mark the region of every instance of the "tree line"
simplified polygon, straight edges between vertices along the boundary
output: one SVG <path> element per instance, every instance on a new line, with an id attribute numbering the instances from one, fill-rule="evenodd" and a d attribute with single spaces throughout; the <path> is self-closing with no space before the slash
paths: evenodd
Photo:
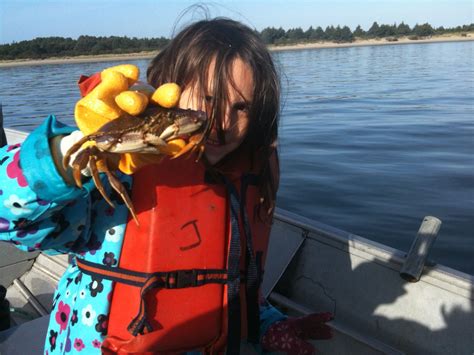
<path id="1" fill-rule="evenodd" d="M 10 44 L 0 45 L 0 60 L 27 59 L 41 59 L 53 57 L 62 57 L 88 55 L 133 53 L 145 51 L 153 51 L 164 47 L 170 40 L 164 37 L 156 38 L 135 38 L 112 36 L 108 37 L 80 36 L 76 39 L 59 37 L 52 37 L 38 38 L 31 40 L 17 42 Z"/>
<path id="2" fill-rule="evenodd" d="M 107 54 L 121 54 L 148 51 L 156 51 L 162 49 L 170 40 L 164 37 L 154 38 L 135 38 L 112 36 L 108 37 L 80 36 L 76 39 L 59 37 L 49 37 L 17 42 L 9 44 L 0 45 L 0 60 L 29 59 L 41 59 L 53 57 L 60 57 Z M 366 32 L 359 24 L 353 32 L 348 26 L 327 26 L 324 30 L 319 26 L 315 28 L 311 26 L 306 31 L 299 27 L 286 30 L 282 28 L 267 27 L 258 33 L 267 45 L 284 45 L 300 43 L 308 43 L 322 41 L 327 41 L 340 43 L 351 42 L 358 38 L 364 39 L 385 38 L 395 42 L 399 37 L 409 36 L 407 37 L 414 40 L 424 37 L 449 33 L 465 33 L 474 31 L 474 24 L 459 26 L 451 28 L 440 27 L 434 28 L 429 24 L 417 24 L 412 28 L 404 23 L 390 25 L 374 23 Z"/>
<path id="3" fill-rule="evenodd" d="M 434 28 L 428 23 L 422 24 L 417 24 L 412 28 L 408 25 L 404 23 L 390 25 L 384 24 L 380 25 L 375 21 L 366 32 L 359 24 L 353 32 L 348 26 L 327 26 L 324 31 L 320 26 L 315 28 L 311 26 L 305 32 L 301 27 L 288 29 L 269 27 L 264 29 L 260 33 L 265 43 L 272 45 L 284 45 L 296 43 L 306 43 L 322 41 L 327 41 L 339 43 L 352 42 L 357 38 L 363 39 L 384 38 L 389 37 L 392 41 L 398 38 L 407 36 L 411 39 L 415 40 L 424 37 L 428 37 L 434 35 L 440 35 L 450 33 L 464 33 L 474 31 L 474 24 L 459 26 L 452 28 L 446 28 L 442 27 Z"/>

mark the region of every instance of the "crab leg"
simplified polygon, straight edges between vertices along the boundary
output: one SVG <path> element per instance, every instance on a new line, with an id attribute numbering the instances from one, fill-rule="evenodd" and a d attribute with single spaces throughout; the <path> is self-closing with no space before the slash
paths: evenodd
<path id="1" fill-rule="evenodd" d="M 67 170 L 69 163 L 71 155 L 73 154 L 81 148 L 83 144 L 90 140 L 91 140 L 90 136 L 85 136 L 77 142 L 71 146 L 64 156 L 63 159 L 63 168 Z M 79 152 L 78 155 L 80 154 Z"/>
<path id="2" fill-rule="evenodd" d="M 204 145 L 201 145 L 197 148 L 199 149 L 198 156 L 196 159 L 196 163 L 197 162 L 201 159 L 203 154 L 204 154 L 205 149 Z"/>
<path id="3" fill-rule="evenodd" d="M 82 170 L 86 168 L 90 160 L 90 156 L 92 155 L 88 152 L 90 152 L 91 148 L 88 148 L 78 153 L 75 158 L 71 165 L 73 177 L 76 184 L 79 188 L 82 188 L 82 176 L 81 174 Z"/>
<path id="4" fill-rule="evenodd" d="M 121 197 L 127 207 L 132 215 L 133 218 L 138 226 L 139 226 L 139 224 L 137 216 L 134 209 L 133 204 L 124 186 L 112 172 L 107 169 L 109 168 L 105 166 L 104 171 L 107 176 L 112 187 Z"/>
<path id="5" fill-rule="evenodd" d="M 97 159 L 95 156 L 91 155 L 90 159 L 90 163 L 89 165 L 91 170 L 91 174 L 95 185 L 96 186 L 100 193 L 109 205 L 113 208 L 115 208 L 115 206 L 108 196 L 107 195 L 104 187 L 101 180 L 100 179 L 99 172 L 97 166 Z"/>

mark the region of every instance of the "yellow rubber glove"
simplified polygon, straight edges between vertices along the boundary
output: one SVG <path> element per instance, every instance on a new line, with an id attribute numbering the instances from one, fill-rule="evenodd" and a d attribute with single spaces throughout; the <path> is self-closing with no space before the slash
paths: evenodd
<path id="1" fill-rule="evenodd" d="M 127 91 L 130 86 L 139 78 L 139 70 L 137 66 L 126 64 L 105 69 L 101 74 L 101 82 L 85 96 L 77 102 L 75 109 L 75 117 L 76 123 L 85 136 L 95 132 L 102 126 L 108 122 L 119 117 L 123 112 L 115 101 L 115 97 L 122 92 Z"/>
<path id="2" fill-rule="evenodd" d="M 135 65 L 127 64 L 124 64 L 104 69 L 100 75 L 100 83 L 96 86 L 77 102 L 75 109 L 75 120 L 77 125 L 84 135 L 88 135 L 93 133 L 100 129 L 103 125 L 121 116 L 125 112 L 133 116 L 141 114 L 146 108 L 150 99 L 155 93 L 154 88 L 147 84 L 139 83 L 135 84 L 139 77 L 139 69 Z M 143 166 L 155 163 L 161 160 L 162 155 L 151 154 L 123 153 L 117 168 L 126 174 L 132 174 Z M 167 150 L 162 153 L 171 155 L 181 149 L 184 145 L 184 141 L 178 140 L 175 142 L 171 142 Z M 178 103 L 180 91 L 175 97 L 175 101 L 174 106 Z"/>

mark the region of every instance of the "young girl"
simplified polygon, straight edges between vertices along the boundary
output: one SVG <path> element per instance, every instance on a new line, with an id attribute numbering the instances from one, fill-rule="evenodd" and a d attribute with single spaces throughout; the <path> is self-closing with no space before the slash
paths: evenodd
<path id="1" fill-rule="evenodd" d="M 119 198 L 115 197 L 116 209 L 110 208 L 85 176 L 83 189 L 78 188 L 70 181 L 70 172 L 62 169 L 60 145 L 66 146 L 72 129 L 61 124 L 52 115 L 29 136 L 21 146 L 11 146 L 1 149 L 0 239 L 14 243 L 23 250 L 41 249 L 51 253 L 72 253 L 73 261 L 60 281 L 55 295 L 44 350 L 46 354 L 119 352 L 126 353 L 201 351 L 238 353 L 241 338 L 257 343 L 263 340 L 264 350 L 285 350 L 294 354 L 313 352 L 312 347 L 301 338 L 323 338 L 331 336 L 327 327 L 321 325 L 330 315 L 290 320 L 260 299 L 259 290 L 278 184 L 277 140 L 280 90 L 278 77 L 269 52 L 253 30 L 235 21 L 224 19 L 198 21 L 184 29 L 151 61 L 147 74 L 149 83 L 155 87 L 167 82 L 176 82 L 183 90 L 179 103 L 180 108 L 205 111 L 215 123 L 206 142 L 204 159 L 196 163 L 193 159 L 179 158 L 144 167 L 132 176 L 120 175 L 121 181 L 129 187 L 140 222 L 138 227 Z M 283 344 L 282 336 L 290 334 L 291 341 Z M 316 331 L 311 326 L 320 324 Z"/>

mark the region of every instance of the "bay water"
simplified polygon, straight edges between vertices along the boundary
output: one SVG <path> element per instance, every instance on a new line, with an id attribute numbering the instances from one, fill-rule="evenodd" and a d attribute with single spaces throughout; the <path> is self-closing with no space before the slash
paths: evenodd
<path id="1" fill-rule="evenodd" d="M 395 45 L 284 51 L 273 54 L 281 74 L 283 87 L 279 142 L 280 150 L 281 180 L 277 206 L 281 208 L 402 250 L 408 251 L 424 216 L 431 215 L 440 218 L 443 223 L 429 258 L 434 261 L 474 275 L 474 42 L 462 42 Z M 0 68 L 0 95 L 6 127 L 31 131 L 52 112 L 64 123 L 73 124 L 74 104 L 80 98 L 76 83 L 81 74 L 92 74 L 118 62 L 102 62 L 55 64 Z M 138 65 L 144 79 L 148 60 L 126 61 Z"/>

